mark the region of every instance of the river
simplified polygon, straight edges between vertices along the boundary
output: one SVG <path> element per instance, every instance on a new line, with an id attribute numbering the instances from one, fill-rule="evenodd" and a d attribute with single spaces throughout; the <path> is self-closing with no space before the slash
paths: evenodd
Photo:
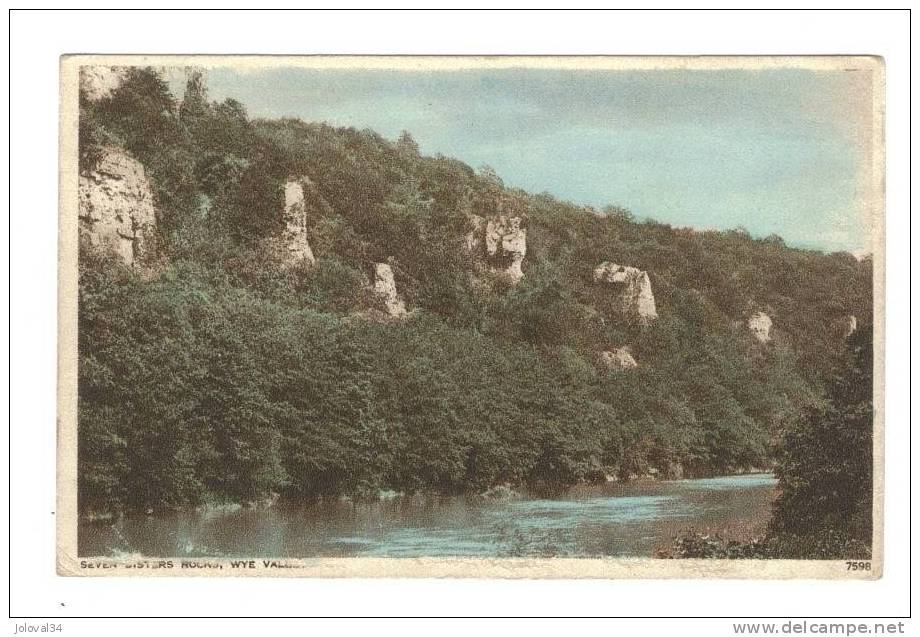
<path id="1" fill-rule="evenodd" d="M 158 516 L 125 517 L 115 521 L 80 521 L 78 550 L 81 556 L 146 555 L 160 557 L 282 557 L 293 558 L 362 556 L 369 557 L 469 556 L 492 557 L 519 556 L 653 556 L 656 550 L 670 545 L 674 536 L 687 527 L 712 530 L 740 540 L 762 530 L 768 519 L 776 481 L 771 474 L 748 474 L 715 478 L 672 481 L 641 481 L 576 487 L 557 499 L 526 497 L 489 500 L 476 497 L 397 497 L 372 503 L 335 502 L 306 507 L 220 508 Z"/>

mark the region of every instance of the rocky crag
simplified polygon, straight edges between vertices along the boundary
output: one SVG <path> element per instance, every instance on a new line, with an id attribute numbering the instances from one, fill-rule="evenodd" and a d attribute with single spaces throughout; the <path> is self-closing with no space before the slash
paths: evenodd
<path id="1" fill-rule="evenodd" d="M 384 313 L 387 317 L 395 319 L 403 318 L 408 315 L 403 298 L 399 295 L 391 266 L 384 263 L 375 263 L 374 268 L 374 278 L 373 291 L 376 302 L 375 309 Z"/>
<path id="2" fill-rule="evenodd" d="M 287 253 L 286 264 L 291 265 L 304 264 L 308 266 L 315 264 L 315 258 L 307 237 L 307 215 L 305 195 L 305 184 L 308 189 L 312 189 L 312 182 L 306 177 L 302 176 L 297 178 L 291 178 L 284 184 L 284 219 L 285 227 L 283 232 L 282 243 Z"/>
<path id="3" fill-rule="evenodd" d="M 620 265 L 605 261 L 596 267 L 593 274 L 593 282 L 610 287 L 615 297 L 615 306 L 618 312 L 625 317 L 638 323 L 646 325 L 658 318 L 657 310 L 649 276 L 646 272 L 634 267 Z"/>
<path id="4" fill-rule="evenodd" d="M 116 89 L 121 86 L 128 74 L 129 67 L 105 66 L 86 66 L 80 68 L 80 90 L 83 97 L 90 101 L 96 101 L 111 96 Z"/>
<path id="5" fill-rule="evenodd" d="M 630 348 L 628 346 L 615 349 L 611 351 L 603 351 L 598 356 L 598 360 L 602 368 L 611 371 L 626 371 L 638 368 L 638 364 L 631 352 Z"/>
<path id="6" fill-rule="evenodd" d="M 513 285 L 519 283 L 524 276 L 523 264 L 527 251 L 527 235 L 521 217 L 501 215 L 487 218 L 471 214 L 470 221 L 472 228 L 466 239 L 466 245 L 477 266 L 503 278 Z"/>
<path id="7" fill-rule="evenodd" d="M 748 328 L 755 339 L 761 343 L 769 343 L 772 339 L 772 331 L 773 323 L 771 318 L 765 312 L 759 311 L 748 317 Z"/>
<path id="8" fill-rule="evenodd" d="M 79 200 L 79 225 L 81 239 L 95 247 L 110 250 L 128 265 L 136 265 L 141 258 L 151 252 L 151 245 L 156 225 L 153 193 L 143 166 L 125 151 L 114 147 L 110 147 L 103 150 L 93 169 L 80 174 L 78 190 Z"/>

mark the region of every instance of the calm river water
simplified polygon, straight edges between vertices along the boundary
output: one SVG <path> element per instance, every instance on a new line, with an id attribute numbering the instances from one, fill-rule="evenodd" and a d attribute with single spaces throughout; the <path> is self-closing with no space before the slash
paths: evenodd
<path id="1" fill-rule="evenodd" d="M 766 524 L 776 481 L 771 474 L 750 474 L 707 479 L 596 485 L 575 488 L 557 499 L 526 498 L 491 500 L 480 498 L 399 498 L 367 504 L 341 502 L 298 508 L 275 506 L 261 509 L 209 510 L 154 517 L 129 517 L 114 521 L 79 523 L 80 556 L 144 555 L 162 557 L 297 557 L 381 556 L 398 557 L 443 556 L 652 556 L 656 549 L 669 546 L 675 534 L 689 527 L 719 531 L 729 538 L 735 533 L 742 537 Z"/>

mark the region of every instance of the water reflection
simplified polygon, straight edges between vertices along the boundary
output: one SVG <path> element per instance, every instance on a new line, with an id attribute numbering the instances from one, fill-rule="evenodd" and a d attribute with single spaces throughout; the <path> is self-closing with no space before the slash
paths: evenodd
<path id="1" fill-rule="evenodd" d="M 435 556 L 649 556 L 685 527 L 752 530 L 765 524 L 776 479 L 768 473 L 695 480 L 581 486 L 556 499 L 527 498 L 492 501 L 479 498 L 399 498 L 373 503 L 336 502 L 297 508 L 276 506 L 263 509 L 210 510 L 157 517 L 131 517 L 112 522 L 81 522 L 79 533 L 80 555 L 141 555 L 164 557 L 300 557 L 375 556 L 404 557 Z"/>

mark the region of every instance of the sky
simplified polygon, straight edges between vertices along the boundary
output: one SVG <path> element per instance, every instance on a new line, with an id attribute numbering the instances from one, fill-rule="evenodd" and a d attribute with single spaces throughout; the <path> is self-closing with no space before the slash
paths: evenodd
<path id="1" fill-rule="evenodd" d="M 218 67 L 205 72 L 211 99 L 235 98 L 245 105 L 250 117 L 290 117 L 373 130 L 392 140 L 407 129 L 425 154 L 439 153 L 462 160 L 475 168 L 489 164 L 508 185 L 599 208 L 611 204 L 630 209 L 637 219 L 652 218 L 672 225 L 708 229 L 746 228 L 753 236 L 780 235 L 791 245 L 830 251 L 862 251 L 870 247 L 868 193 L 870 152 L 871 78 L 867 71 L 783 69 L 759 70 L 567 70 L 536 68 L 496 68 L 449 70 L 307 68 L 237 69 Z"/>

